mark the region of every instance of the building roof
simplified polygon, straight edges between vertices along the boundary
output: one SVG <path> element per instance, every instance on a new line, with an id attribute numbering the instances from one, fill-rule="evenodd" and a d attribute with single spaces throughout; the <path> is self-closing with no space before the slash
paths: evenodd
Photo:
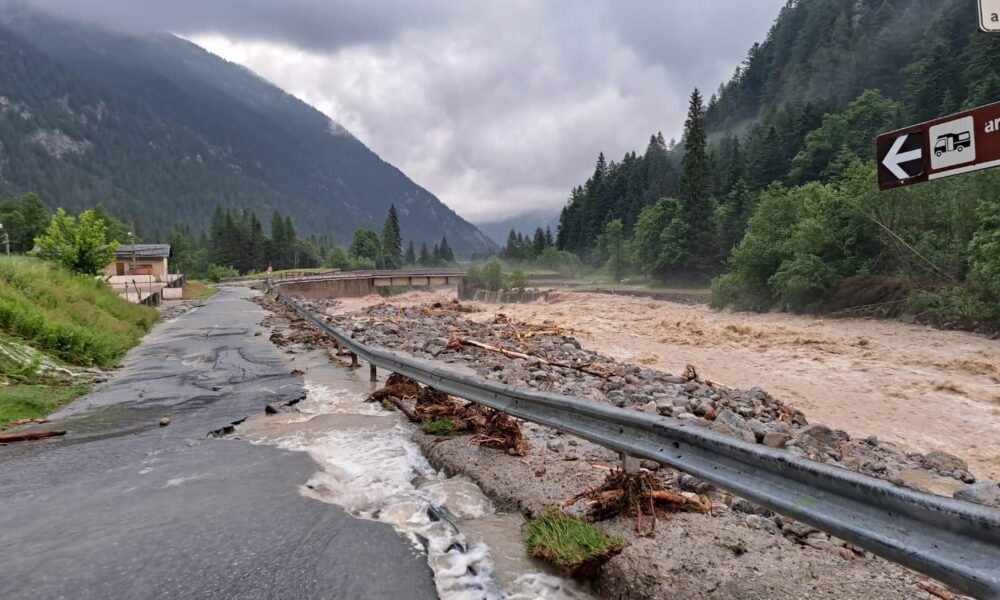
<path id="1" fill-rule="evenodd" d="M 168 244 L 137 244 L 133 245 L 121 244 L 116 248 L 115 253 L 116 259 L 131 259 L 133 256 L 138 259 L 154 259 L 169 258 L 171 251 L 171 246 Z"/>

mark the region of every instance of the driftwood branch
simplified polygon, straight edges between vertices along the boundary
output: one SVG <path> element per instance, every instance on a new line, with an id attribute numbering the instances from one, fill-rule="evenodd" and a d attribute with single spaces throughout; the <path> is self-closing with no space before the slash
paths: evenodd
<path id="1" fill-rule="evenodd" d="M 547 359 L 537 356 L 528 354 L 459 337 L 456 335 L 452 339 L 449 345 L 456 344 L 475 347 L 485 350 L 502 354 L 510 358 L 518 358 L 527 360 L 534 359 L 544 365 L 577 370 L 602 379 L 608 379 L 608 374 L 588 369 L 587 366 L 579 366 L 551 361 Z"/>
<path id="2" fill-rule="evenodd" d="M 400 398 L 396 397 L 391 397 L 392 403 L 412 422 L 419 423 L 420 419 L 419 418 L 414 411 L 407 406 L 405 404 Z"/>
<path id="3" fill-rule="evenodd" d="M 54 430 L 50 431 L 38 431 L 0 434 L 0 443 L 5 443 L 35 440 L 65 435 L 66 430 Z"/>

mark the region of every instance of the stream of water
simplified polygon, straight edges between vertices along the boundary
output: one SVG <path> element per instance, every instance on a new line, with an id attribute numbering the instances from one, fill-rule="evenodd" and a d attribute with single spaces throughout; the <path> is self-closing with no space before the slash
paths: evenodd
<path id="1" fill-rule="evenodd" d="M 569 600 L 593 597 L 585 587 L 552 573 L 545 565 L 526 556 L 521 539 L 523 520 L 519 515 L 499 512 L 473 482 L 464 476 L 446 477 L 431 466 L 411 438 L 409 426 L 397 412 L 384 411 L 379 404 L 363 402 L 375 385 L 361 378 L 358 372 L 330 363 L 322 353 L 312 353 L 305 373 L 307 397 L 296 406 L 298 411 L 247 421 L 240 432 L 255 443 L 273 444 L 286 449 L 309 452 L 320 468 L 305 486 L 303 492 L 319 500 L 340 505 L 356 517 L 388 523 L 413 543 L 415 550 L 425 553 L 440 596 L 446 600 L 485 599 L 536 599 Z"/>

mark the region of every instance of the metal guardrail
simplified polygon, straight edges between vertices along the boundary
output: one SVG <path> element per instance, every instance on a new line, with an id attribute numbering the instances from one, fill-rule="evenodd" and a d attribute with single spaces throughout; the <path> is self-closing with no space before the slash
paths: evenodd
<path id="1" fill-rule="evenodd" d="M 968 595 L 986 599 L 1000 599 L 1000 510 L 910 490 L 860 473 L 805 459 L 788 452 L 760 446 L 680 421 L 560 395 L 519 389 L 470 377 L 419 360 L 372 348 L 353 340 L 349 334 L 326 323 L 280 293 L 279 298 L 353 354 L 378 367 L 401 374 L 446 393 L 497 409 L 519 418 L 567 432 L 613 450 L 662 463 L 705 480 L 732 493 L 814 527 L 947 584 Z"/>

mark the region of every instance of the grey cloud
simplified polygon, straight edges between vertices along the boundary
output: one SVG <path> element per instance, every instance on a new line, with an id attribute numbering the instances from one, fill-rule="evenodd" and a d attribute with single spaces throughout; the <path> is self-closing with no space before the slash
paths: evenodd
<path id="1" fill-rule="evenodd" d="M 189 34 L 219 32 L 234 37 L 277 41 L 318 51 L 328 51 L 348 44 L 385 42 L 409 28 L 441 25 L 462 11 L 461 3 L 448 1 L 429 4 L 407 0 L 380 0 L 377 4 L 367 0 L 172 0 L 168 2 L 156 0 L 28 0 L 29 4 L 54 13 L 126 31 L 141 32 L 164 30 Z"/>
<path id="2" fill-rule="evenodd" d="M 570 189 L 588 176 L 599 150 L 614 160 L 629 150 L 643 150 L 649 135 L 661 129 L 666 137 L 679 136 L 690 90 L 697 85 L 709 92 L 730 75 L 753 42 L 762 40 L 785 0 L 632 0 L 579 0 L 571 2 L 523 0 L 421 3 L 404 0 L 365 2 L 360 0 L 216 1 L 175 0 L 169 4 L 151 0 L 32 0 L 36 6 L 130 30 L 167 29 L 182 34 L 231 60 L 240 62 L 322 110 L 467 218 L 484 221 L 563 204 Z"/>

